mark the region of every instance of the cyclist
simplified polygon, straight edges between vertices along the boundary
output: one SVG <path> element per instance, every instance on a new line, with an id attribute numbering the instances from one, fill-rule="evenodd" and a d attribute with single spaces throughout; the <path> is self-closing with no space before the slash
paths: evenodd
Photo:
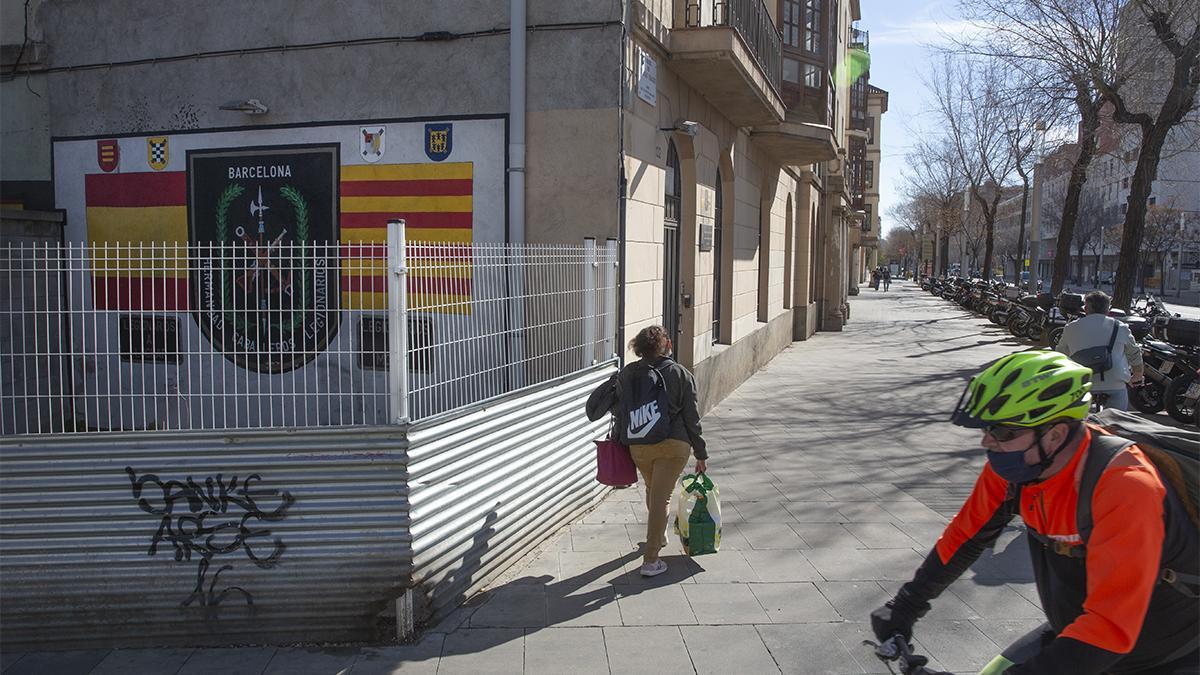
<path id="1" fill-rule="evenodd" d="M 1179 576 L 1196 574 L 1200 561 L 1200 538 L 1178 495 L 1136 445 L 1121 450 L 1104 469 L 1092 493 L 1092 531 L 1085 547 L 1076 524 L 1078 480 L 1094 434 L 1102 432 L 1082 422 L 1089 409 L 1092 371 L 1053 350 L 1032 350 L 1011 354 L 991 364 L 970 381 L 951 420 L 959 425 L 983 430 L 982 443 L 988 459 L 968 499 L 909 583 L 871 616 L 873 630 L 881 642 L 898 634 L 910 640 L 913 624 L 931 608 L 929 603 L 958 578 L 997 537 L 1017 512 L 1026 524 L 1036 585 L 1048 621 L 994 661 L 985 673 L 1072 673 L 1191 672 L 1200 657 L 1200 609 L 1195 588 L 1179 582 Z"/>

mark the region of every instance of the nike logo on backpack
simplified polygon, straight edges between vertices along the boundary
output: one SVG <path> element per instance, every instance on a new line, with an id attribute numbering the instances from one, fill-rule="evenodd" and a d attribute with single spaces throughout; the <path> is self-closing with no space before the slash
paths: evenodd
<path id="1" fill-rule="evenodd" d="M 661 414 L 658 408 L 657 401 L 651 401 L 629 413 L 630 419 L 627 431 L 627 438 L 633 439 L 645 437 L 661 418 Z"/>

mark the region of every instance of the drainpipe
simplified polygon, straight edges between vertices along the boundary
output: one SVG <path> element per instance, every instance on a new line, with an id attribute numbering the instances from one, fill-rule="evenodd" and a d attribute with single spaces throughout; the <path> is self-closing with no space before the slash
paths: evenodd
<path id="1" fill-rule="evenodd" d="M 510 95 L 509 116 L 510 134 L 508 151 L 509 155 L 509 211 L 510 243 L 525 244 L 525 173 L 526 95 L 526 0 L 510 0 Z"/>
<path id="2" fill-rule="evenodd" d="M 627 61 L 630 44 L 629 27 L 631 23 L 632 6 L 630 0 L 622 0 L 621 71 L 617 79 L 618 93 L 618 204 L 618 294 L 616 312 L 617 337 L 615 353 L 619 356 L 619 360 L 622 365 L 625 359 L 625 349 L 626 260 L 627 210 L 628 182 L 625 170 L 625 150 L 624 135 L 625 113 L 625 79 L 628 67 Z"/>

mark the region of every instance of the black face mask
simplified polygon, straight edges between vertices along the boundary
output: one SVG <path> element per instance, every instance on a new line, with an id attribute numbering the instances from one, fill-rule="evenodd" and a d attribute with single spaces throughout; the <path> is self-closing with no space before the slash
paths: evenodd
<path id="1" fill-rule="evenodd" d="M 1035 437 L 1034 444 L 1021 451 L 1003 452 L 987 451 L 987 459 L 993 470 L 1008 483 L 1016 485 L 1022 485 L 1035 482 L 1056 457 L 1066 446 L 1074 434 L 1068 434 L 1067 438 L 1052 452 L 1047 454 L 1042 447 L 1041 441 L 1044 434 L 1035 431 Z M 1025 463 L 1024 456 L 1029 449 L 1036 446 L 1040 459 L 1036 464 L 1030 465 Z"/>

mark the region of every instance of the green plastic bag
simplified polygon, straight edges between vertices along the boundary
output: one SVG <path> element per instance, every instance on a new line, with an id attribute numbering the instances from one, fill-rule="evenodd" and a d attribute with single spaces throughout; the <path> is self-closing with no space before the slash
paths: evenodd
<path id="1" fill-rule="evenodd" d="M 687 474 L 681 477 L 676 502 L 675 532 L 679 535 L 684 553 L 693 556 L 715 553 L 719 550 L 721 534 L 721 521 L 719 492 L 712 480 L 704 474 Z"/>

